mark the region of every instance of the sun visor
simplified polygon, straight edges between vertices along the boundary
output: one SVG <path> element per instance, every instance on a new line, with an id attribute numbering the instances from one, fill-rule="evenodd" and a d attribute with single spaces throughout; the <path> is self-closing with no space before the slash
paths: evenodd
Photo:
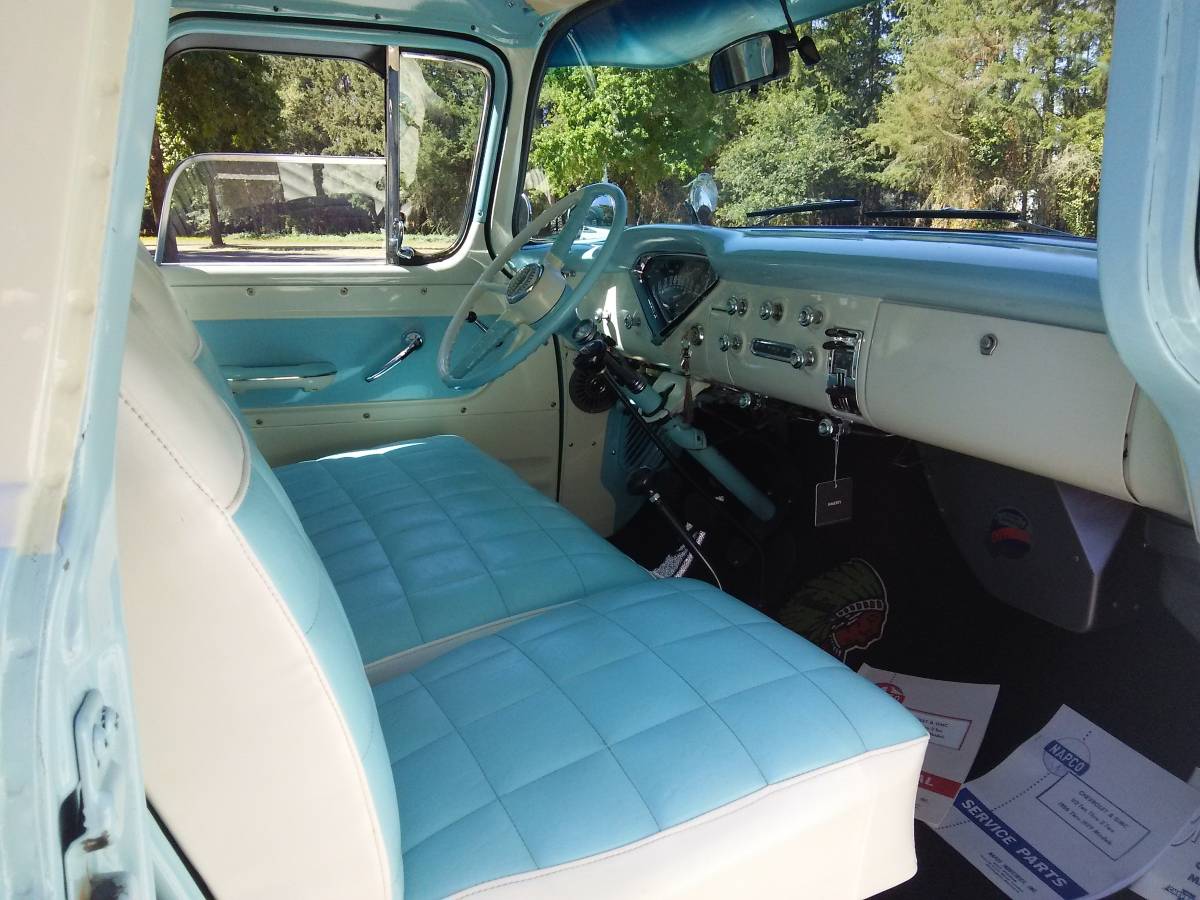
<path id="1" fill-rule="evenodd" d="M 549 55 L 549 67 L 582 65 L 642 68 L 664 68 L 676 66 L 709 55 L 714 51 L 746 35 L 784 28 L 785 20 L 778 0 L 660 0 L 652 5 L 640 0 L 625 0 L 602 8 L 581 20 L 559 38 Z M 853 0 L 791 0 L 788 10 L 797 23 L 859 5 Z"/>

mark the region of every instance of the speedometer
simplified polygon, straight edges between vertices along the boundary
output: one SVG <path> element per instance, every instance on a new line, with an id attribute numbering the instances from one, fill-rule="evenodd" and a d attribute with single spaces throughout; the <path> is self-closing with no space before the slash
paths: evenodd
<path id="1" fill-rule="evenodd" d="M 658 344 L 685 315 L 716 286 L 718 278 L 707 257 L 699 254 L 656 254 L 642 257 L 633 270 L 635 284 L 638 288 L 646 319 L 654 333 L 654 342 Z"/>

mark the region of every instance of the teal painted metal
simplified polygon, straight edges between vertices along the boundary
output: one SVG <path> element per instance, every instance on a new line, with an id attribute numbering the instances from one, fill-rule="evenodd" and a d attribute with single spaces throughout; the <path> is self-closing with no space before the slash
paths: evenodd
<path id="1" fill-rule="evenodd" d="M 47 897 L 63 896 L 66 884 L 58 813 L 76 757 L 69 726 L 85 694 L 96 689 L 128 726 L 136 722 L 127 676 L 127 655 L 122 636 L 112 493 L 118 392 L 126 323 L 167 14 L 166 5 L 150 0 L 137 0 L 133 14 L 137 26 L 130 42 L 123 77 L 110 88 L 122 92 L 105 229 L 92 237 L 104 245 L 98 283 L 73 285 L 79 310 L 96 303 L 96 323 L 87 355 L 58 362 L 71 367 L 86 387 L 86 399 L 75 439 L 75 454 L 53 554 L 36 555 L 0 546 L 0 752 L 3 758 L 5 790 L 0 800 L 0 858 L 0 894 Z M 126 812 L 103 855 L 109 871 L 128 873 L 127 889 L 139 895 L 149 890 L 150 866 L 139 809 L 145 803 L 132 727 L 127 727 L 111 752 L 122 777 L 113 781 L 111 801 Z M 65 123 L 82 126 L 90 111 L 61 108 Z M 0 522 L 0 544 L 8 544 L 13 523 Z"/>
<path id="2" fill-rule="evenodd" d="M 439 0 L 435 3 L 424 0 L 396 0 L 389 2 L 346 0 L 288 0 L 285 6 L 266 0 L 179 0 L 172 5 L 177 10 L 261 16 L 269 28 L 272 20 L 307 18 L 329 22 L 347 22 L 395 28 L 418 28 L 428 32 L 441 32 L 474 37 L 502 48 L 532 48 L 538 44 L 558 14 L 542 16 L 521 0 L 490 2 L 483 0 Z"/>
<path id="3" fill-rule="evenodd" d="M 572 26 L 567 39 L 560 40 L 550 51 L 549 66 L 587 65 L 644 68 L 668 68 L 709 56 L 714 51 L 742 37 L 759 32 L 781 30 L 786 24 L 779 0 L 664 0 L 651 4 L 638 0 L 625 1 L 601 7 Z M 800 22 L 858 5 L 861 0 L 789 0 L 789 11 L 794 21 Z"/>
<path id="4" fill-rule="evenodd" d="M 246 408 L 290 407 L 385 401 L 442 399 L 459 393 L 443 384 L 436 371 L 436 352 L 450 318 L 425 316 L 371 317 L 347 316 L 264 320 L 255 319 L 200 321 L 195 323 L 220 366 L 260 367 L 281 366 L 320 360 L 332 361 L 338 372 L 332 385 L 315 392 L 274 390 L 245 392 L 236 396 L 239 406 Z M 375 371 L 402 346 L 406 333 L 415 330 L 422 334 L 425 344 L 385 377 L 367 384 L 365 377 Z"/>
<path id="5" fill-rule="evenodd" d="M 368 29 L 264 20 L 253 21 L 190 16 L 172 21 L 168 34 L 168 45 L 180 37 L 195 34 L 235 36 L 256 36 L 266 38 L 399 46 L 403 49 L 472 57 L 482 61 L 491 69 L 492 85 L 488 120 L 482 145 L 479 183 L 476 190 L 472 221 L 485 222 L 493 187 L 491 175 L 502 146 L 506 112 L 511 89 L 507 64 L 498 52 L 479 42 L 455 37 L 382 27 Z"/>
<path id="6" fill-rule="evenodd" d="M 643 254 L 656 250 L 706 253 L 722 281 L 855 295 L 1105 333 L 1106 327 L 1098 286 L 1096 245 L 1094 241 L 1025 235 L 876 228 L 730 229 L 689 225 L 645 225 L 626 229 L 614 258 L 616 265 L 628 271 Z M 573 268 L 587 268 L 589 244 L 575 244 L 570 257 Z M 530 244 L 521 252 L 519 263 L 539 260 L 546 251 L 546 244 Z"/>
<path id="7" fill-rule="evenodd" d="M 1200 56 L 1194 37 L 1200 29 L 1200 6 L 1193 0 L 1126 0 L 1118 3 L 1106 125 L 1100 211 L 1100 287 L 1113 342 L 1122 359 L 1172 428 L 1184 464 L 1195 523 L 1200 535 L 1200 516 L 1196 515 L 1200 489 L 1200 233 L 1197 212 L 1200 183 Z"/>
<path id="8" fill-rule="evenodd" d="M 686 452 L 760 520 L 766 522 L 774 518 L 776 511 L 775 504 L 718 450 L 708 444 L 706 435 L 699 429 L 683 421 L 681 417 L 675 416 L 664 426 L 663 433 Z"/>

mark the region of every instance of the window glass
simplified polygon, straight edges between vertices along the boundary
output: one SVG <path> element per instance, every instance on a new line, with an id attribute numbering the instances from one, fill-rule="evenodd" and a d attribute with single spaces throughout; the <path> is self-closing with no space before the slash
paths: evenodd
<path id="1" fill-rule="evenodd" d="M 789 77 L 750 91 L 713 95 L 707 67 L 712 51 L 750 33 L 784 26 L 777 0 L 745 0 L 724 4 L 698 0 L 661 0 L 655 17 L 640 12 L 637 0 L 617 0 L 578 22 L 552 46 L 535 110 L 524 188 L 535 215 L 573 188 L 606 178 L 618 184 L 629 198 L 631 223 L 686 222 L 738 227 L 762 224 L 931 227 L 1095 233 L 1096 214 L 1114 0 L 1076 0 L 1048 5 L 1021 0 L 930 0 L 926 3 L 878 0 L 806 23 L 823 59 L 810 69 L 793 53 Z M 1020 222 L 887 214 L 891 211 L 947 209 L 1003 211 Z M 774 207 L 837 199 L 861 202 L 771 217 L 753 214 Z M 714 195 L 716 208 L 689 201 Z"/>
<path id="2" fill-rule="evenodd" d="M 405 244 L 423 255 L 442 253 L 454 247 L 469 218 L 489 84 L 486 72 L 480 66 L 462 61 L 404 53 L 399 60 L 398 161 L 401 208 L 406 220 Z"/>
<path id="3" fill-rule="evenodd" d="M 386 90 L 381 51 L 379 69 L 351 60 L 219 51 L 190 51 L 175 57 L 164 68 L 143 217 L 143 241 L 154 250 L 162 234 L 162 262 L 385 262 L 387 225 Z M 483 68 L 458 61 L 400 54 L 397 129 L 400 213 L 406 224 L 404 259 L 418 263 L 454 248 L 467 223 L 488 82 Z M 166 200 L 166 222 L 158 221 Z"/>

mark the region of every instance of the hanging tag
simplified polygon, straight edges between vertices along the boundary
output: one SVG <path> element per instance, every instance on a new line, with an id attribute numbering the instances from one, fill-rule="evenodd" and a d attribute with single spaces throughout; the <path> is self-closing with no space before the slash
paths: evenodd
<path id="1" fill-rule="evenodd" d="M 684 388 L 681 413 L 683 421 L 687 424 L 691 424 L 693 415 L 693 396 L 690 369 L 691 347 L 689 342 L 685 339 L 682 344 L 680 367 L 684 380 Z"/>
<path id="2" fill-rule="evenodd" d="M 843 427 L 839 421 L 833 434 L 834 450 L 834 463 L 833 480 L 816 484 L 814 503 L 814 526 L 818 527 L 849 522 L 853 514 L 853 478 L 838 478 L 838 466 L 841 436 Z"/>

